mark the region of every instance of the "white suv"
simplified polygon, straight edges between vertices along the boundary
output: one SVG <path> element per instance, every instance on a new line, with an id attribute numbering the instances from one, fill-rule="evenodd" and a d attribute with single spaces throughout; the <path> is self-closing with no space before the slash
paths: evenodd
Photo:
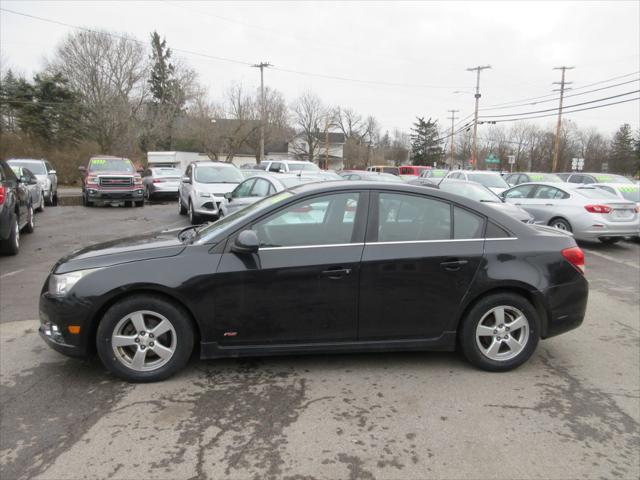
<path id="1" fill-rule="evenodd" d="M 244 178 L 239 169 L 233 165 L 228 163 L 203 161 L 205 162 L 194 162 L 189 165 L 181 179 L 178 198 L 179 209 L 180 215 L 188 214 L 190 222 L 194 224 L 202 223 L 203 217 L 207 217 L 216 220 L 222 215 L 220 208 L 225 193 L 232 191 Z"/>
<path id="2" fill-rule="evenodd" d="M 305 174 L 310 173 L 318 173 L 322 171 L 317 165 L 311 162 L 307 161 L 277 160 L 264 160 L 257 168 L 273 173 L 297 173 L 304 172 Z"/>

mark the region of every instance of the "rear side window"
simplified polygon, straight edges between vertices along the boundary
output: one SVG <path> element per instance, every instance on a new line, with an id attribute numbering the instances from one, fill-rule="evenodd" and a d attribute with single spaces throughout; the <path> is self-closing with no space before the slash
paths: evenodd
<path id="1" fill-rule="evenodd" d="M 535 193 L 534 198 L 539 199 L 565 199 L 570 196 L 561 190 L 554 187 L 547 186 L 541 185 L 543 186 L 539 186 Z"/>
<path id="2" fill-rule="evenodd" d="M 379 193 L 378 229 L 378 242 L 391 242 L 437 240 L 451 239 L 451 208 L 448 203 L 424 197 L 410 195 L 389 193 Z"/>
<path id="3" fill-rule="evenodd" d="M 484 218 L 463 208 L 454 207 L 454 228 L 453 230 L 455 239 L 472 239 L 481 238 L 484 230 Z"/>
<path id="4" fill-rule="evenodd" d="M 513 188 L 505 193 L 505 198 L 531 198 L 533 192 L 535 188 L 535 185 L 524 185 Z"/>
<path id="5" fill-rule="evenodd" d="M 487 225 L 485 234 L 485 238 L 509 238 L 510 236 L 508 232 L 501 227 L 492 222 L 487 222 Z"/>

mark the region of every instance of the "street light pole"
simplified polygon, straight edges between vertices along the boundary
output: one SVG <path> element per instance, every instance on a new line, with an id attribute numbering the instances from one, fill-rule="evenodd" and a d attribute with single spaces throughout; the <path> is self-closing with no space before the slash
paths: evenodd
<path id="1" fill-rule="evenodd" d="M 481 96 L 479 91 L 480 77 L 480 72 L 485 69 L 489 69 L 492 67 L 489 65 L 466 68 L 467 71 L 476 71 L 477 76 L 476 77 L 475 101 L 474 122 L 473 132 L 472 151 L 472 158 L 473 170 L 477 169 L 477 130 L 478 120 L 479 100 Z"/>
<path id="2" fill-rule="evenodd" d="M 265 126 L 265 108 L 264 85 L 264 77 L 263 73 L 264 69 L 273 66 L 267 62 L 261 62 L 261 63 L 252 65 L 252 67 L 260 69 L 260 79 L 261 101 L 261 107 L 260 130 L 260 141 L 258 163 L 259 165 L 264 159 L 264 148 Z"/>

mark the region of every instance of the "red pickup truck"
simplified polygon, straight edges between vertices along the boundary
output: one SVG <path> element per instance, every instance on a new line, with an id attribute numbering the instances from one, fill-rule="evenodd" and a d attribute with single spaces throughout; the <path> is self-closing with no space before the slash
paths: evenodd
<path id="1" fill-rule="evenodd" d="M 124 202 L 127 207 L 134 205 L 140 207 L 144 205 L 144 189 L 141 176 L 136 171 L 131 161 L 127 158 L 107 156 L 90 157 L 87 167 L 78 167 L 83 174 L 82 185 L 83 203 L 86 207 L 98 204 L 116 204 Z"/>

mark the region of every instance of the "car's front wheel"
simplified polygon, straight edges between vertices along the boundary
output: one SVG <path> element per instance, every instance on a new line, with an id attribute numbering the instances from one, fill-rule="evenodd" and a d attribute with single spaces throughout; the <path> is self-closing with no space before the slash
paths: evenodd
<path id="1" fill-rule="evenodd" d="M 27 212 L 27 223 L 24 228 L 24 232 L 27 233 L 33 233 L 35 229 L 35 219 L 34 210 L 32 205 L 29 205 Z"/>
<path id="2" fill-rule="evenodd" d="M 521 296 L 511 293 L 498 293 L 486 297 L 477 302 L 470 310 L 463 321 L 460 339 L 463 353 L 470 362 L 479 368 L 490 371 L 506 371 L 517 367 L 527 361 L 536 349 L 539 339 L 539 321 L 537 312 L 530 302 Z"/>
<path id="3" fill-rule="evenodd" d="M 119 377 L 131 382 L 151 382 L 166 379 L 184 367 L 190 358 L 194 342 L 194 333 L 187 312 L 177 305 L 161 297 L 153 295 L 136 295 L 118 302 L 107 310 L 98 327 L 96 341 L 98 354 L 106 368 Z"/>
<path id="4" fill-rule="evenodd" d="M 12 220 L 12 225 L 9 232 L 9 236 L 4 240 L 0 240 L 0 252 L 11 255 L 16 255 L 19 251 L 20 236 L 19 227 L 19 222 L 17 216 Z"/>
<path id="5" fill-rule="evenodd" d="M 200 215 L 196 214 L 194 210 L 193 204 L 190 200 L 189 202 L 188 209 L 188 214 L 189 220 L 192 225 L 198 225 L 202 223 Z"/>

